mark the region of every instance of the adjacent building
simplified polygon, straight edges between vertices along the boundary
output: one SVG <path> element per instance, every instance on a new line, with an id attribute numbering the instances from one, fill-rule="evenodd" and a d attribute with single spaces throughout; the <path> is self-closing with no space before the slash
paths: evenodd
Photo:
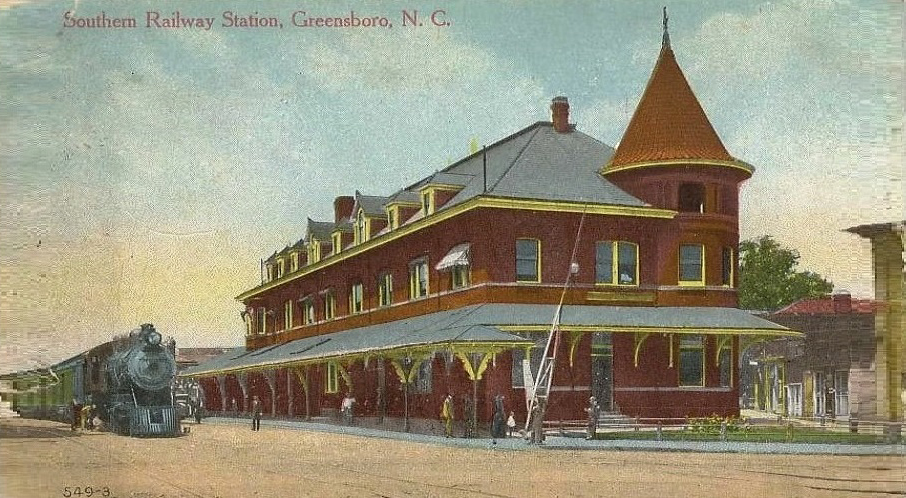
<path id="1" fill-rule="evenodd" d="M 256 395 L 272 415 L 321 417 L 335 413 L 347 393 L 355 397 L 360 416 L 436 418 L 447 393 L 455 395 L 457 416 L 489 420 L 494 396 L 505 395 L 507 408 L 524 421 L 526 392 L 537 370 L 552 323 L 557 322 L 561 339 L 547 414 L 548 419 L 580 419 L 592 394 L 606 410 L 633 416 L 659 418 L 739 414 L 739 353 L 755 342 L 798 333 L 737 309 L 737 265 L 739 186 L 754 173 L 752 167 L 727 152 L 679 67 L 665 27 L 661 51 L 640 101 L 617 150 L 580 131 L 570 120 L 570 106 L 565 96 L 552 99 L 550 121 L 536 122 L 397 191 L 375 196 L 359 192 L 335 198 L 333 219 L 308 220 L 305 236 L 269 257 L 262 265 L 262 283 L 238 295 L 246 328 L 245 346 L 182 373 L 201 381 L 208 410 L 244 411 Z"/>

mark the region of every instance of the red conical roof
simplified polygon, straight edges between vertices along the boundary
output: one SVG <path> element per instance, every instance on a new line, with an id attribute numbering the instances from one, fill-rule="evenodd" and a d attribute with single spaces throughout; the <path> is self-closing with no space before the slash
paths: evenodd
<path id="1" fill-rule="evenodd" d="M 676 61 L 667 36 L 647 86 L 623 137 L 613 157 L 604 169 L 605 173 L 612 168 L 629 164 L 689 159 L 702 160 L 734 161 L 722 143 L 703 110 Z"/>

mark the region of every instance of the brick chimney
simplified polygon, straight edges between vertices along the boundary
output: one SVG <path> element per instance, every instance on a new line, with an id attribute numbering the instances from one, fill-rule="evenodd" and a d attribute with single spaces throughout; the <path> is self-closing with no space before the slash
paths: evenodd
<path id="1" fill-rule="evenodd" d="M 559 133 L 566 133 L 572 131 L 572 127 L 569 123 L 569 105 L 567 97 L 561 96 L 557 96 L 552 99 L 551 109 L 553 126 L 554 130 Z"/>
<path id="2" fill-rule="evenodd" d="M 335 223 L 339 223 L 350 219 L 355 203 L 355 198 L 351 196 L 340 196 L 335 198 L 334 204 L 335 218 Z"/>
<path id="3" fill-rule="evenodd" d="M 832 295 L 833 309 L 834 313 L 852 313 L 852 300 L 851 295 L 845 291 L 841 291 Z"/>

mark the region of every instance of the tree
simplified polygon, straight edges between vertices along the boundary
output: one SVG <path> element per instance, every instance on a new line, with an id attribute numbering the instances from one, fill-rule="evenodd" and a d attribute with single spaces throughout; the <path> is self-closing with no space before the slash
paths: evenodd
<path id="1" fill-rule="evenodd" d="M 796 270 L 800 256 L 798 252 L 782 246 L 770 236 L 766 236 L 741 242 L 739 248 L 740 269 L 739 288 L 739 306 L 744 309 L 767 310 L 775 310 L 801 299 L 826 295 L 833 291 L 833 284 L 816 273 Z"/>

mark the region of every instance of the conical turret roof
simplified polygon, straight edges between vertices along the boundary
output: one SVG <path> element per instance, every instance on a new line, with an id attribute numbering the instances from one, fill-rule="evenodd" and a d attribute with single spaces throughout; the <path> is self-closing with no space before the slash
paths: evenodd
<path id="1" fill-rule="evenodd" d="M 663 46 L 646 88 L 624 135 L 612 159 L 604 168 L 604 173 L 630 164 L 680 160 L 734 161 L 733 157 L 728 153 L 707 117 L 678 64 L 669 43 L 669 38 L 665 32 Z"/>

